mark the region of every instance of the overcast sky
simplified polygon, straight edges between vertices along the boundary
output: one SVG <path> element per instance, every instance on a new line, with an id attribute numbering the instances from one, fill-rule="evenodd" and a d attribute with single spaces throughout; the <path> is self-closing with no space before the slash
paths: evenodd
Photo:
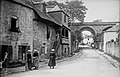
<path id="1" fill-rule="evenodd" d="M 120 0 L 81 0 L 83 1 L 85 6 L 88 8 L 87 13 L 85 19 L 86 23 L 88 21 L 92 21 L 97 19 L 101 19 L 105 22 L 111 22 L 118 21 L 120 17 L 119 18 L 120 14 L 120 7 L 119 9 L 120 5 Z M 67 0 L 57 0 L 56 1 L 60 2 L 64 2 Z M 50 1 L 48 0 L 43 0 L 46 1 Z M 68 0 L 69 1 L 71 0 Z"/>

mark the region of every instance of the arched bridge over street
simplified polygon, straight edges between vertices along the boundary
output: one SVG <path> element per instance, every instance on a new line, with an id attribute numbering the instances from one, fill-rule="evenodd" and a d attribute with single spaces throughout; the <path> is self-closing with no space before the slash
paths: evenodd
<path id="1" fill-rule="evenodd" d="M 76 32 L 74 31 L 79 30 L 81 32 L 85 30 L 89 31 L 95 36 L 103 31 L 108 29 L 113 26 L 115 26 L 117 22 L 83 22 L 85 23 L 80 24 L 82 23 L 70 23 L 69 26 L 70 27 L 72 32 Z"/>

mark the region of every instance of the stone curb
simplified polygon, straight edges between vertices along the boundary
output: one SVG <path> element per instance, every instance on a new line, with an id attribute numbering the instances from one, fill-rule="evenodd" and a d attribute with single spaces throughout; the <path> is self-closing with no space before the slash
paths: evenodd
<path id="1" fill-rule="evenodd" d="M 98 54 L 100 54 L 102 56 L 111 64 L 116 68 L 119 68 L 120 70 L 120 63 L 118 61 L 107 55 L 105 53 L 98 50 L 96 50 Z"/>

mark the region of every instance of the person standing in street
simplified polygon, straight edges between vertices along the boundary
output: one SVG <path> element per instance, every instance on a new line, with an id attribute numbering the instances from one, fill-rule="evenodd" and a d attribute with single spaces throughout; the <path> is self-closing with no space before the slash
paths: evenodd
<path id="1" fill-rule="evenodd" d="M 49 58 L 48 66 L 51 68 L 52 66 L 53 70 L 55 65 L 56 67 L 56 60 L 55 49 L 52 49 L 50 53 Z"/>
<path id="2" fill-rule="evenodd" d="M 27 58 L 27 62 L 28 68 L 30 71 L 32 67 L 32 58 L 31 54 L 32 50 L 28 50 Z"/>
<path id="3" fill-rule="evenodd" d="M 8 64 L 8 60 L 7 56 L 8 58 L 8 53 L 6 51 L 2 57 L 1 59 L 0 57 L 0 77 L 1 77 L 1 75 L 3 72 L 4 69 L 4 72 L 7 72 L 6 67 L 7 69 Z"/>
<path id="4" fill-rule="evenodd" d="M 5 72 L 7 72 L 6 68 L 8 67 L 8 54 L 9 53 L 5 52 L 4 59 L 2 63 L 2 66 Z"/>
<path id="5" fill-rule="evenodd" d="M 3 67 L 2 69 L 2 60 L 0 58 L 0 77 L 1 77 L 2 71 Z"/>

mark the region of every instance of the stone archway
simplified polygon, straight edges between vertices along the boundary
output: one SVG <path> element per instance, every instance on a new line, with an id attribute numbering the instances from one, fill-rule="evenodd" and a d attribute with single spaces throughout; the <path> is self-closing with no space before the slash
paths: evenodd
<path id="1" fill-rule="evenodd" d="M 79 29 L 80 32 L 85 31 L 90 31 L 93 35 L 94 37 L 96 34 L 96 33 L 94 29 L 90 27 L 81 27 L 83 28 Z"/>
<path id="2" fill-rule="evenodd" d="M 95 32 L 94 28 L 90 27 L 82 27 L 80 30 L 79 28 L 80 36 L 82 39 L 80 42 L 80 44 L 87 44 L 85 45 L 91 46 L 92 43 L 94 43 L 94 37 L 96 36 L 96 32 Z"/>

